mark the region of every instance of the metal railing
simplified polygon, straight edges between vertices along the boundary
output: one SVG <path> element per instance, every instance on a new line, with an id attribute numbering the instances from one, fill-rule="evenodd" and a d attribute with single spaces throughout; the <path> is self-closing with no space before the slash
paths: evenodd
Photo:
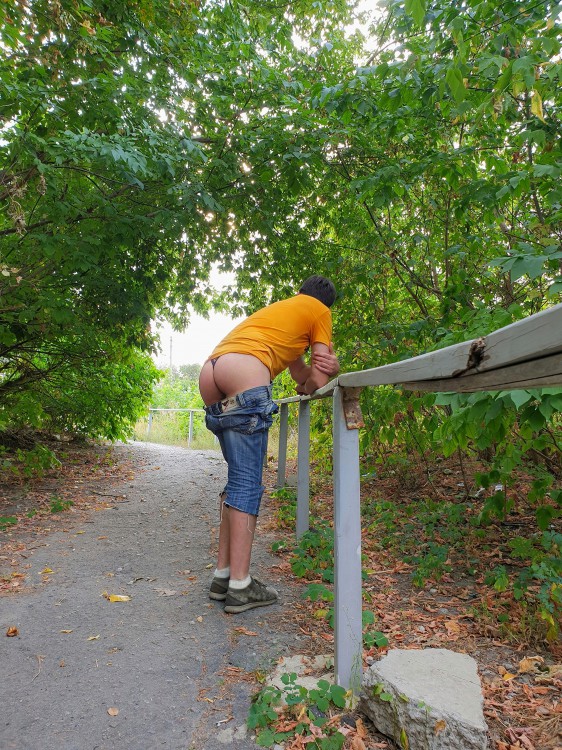
<path id="1" fill-rule="evenodd" d="M 193 414 L 196 412 L 200 412 L 204 413 L 204 410 L 199 408 L 150 408 L 149 411 L 148 422 L 146 436 L 149 437 L 152 428 L 153 418 L 153 412 L 189 412 L 188 444 L 190 448 L 193 438 Z"/>
<path id="2" fill-rule="evenodd" d="M 483 337 L 378 368 L 342 374 L 310 396 L 280 399 L 280 428 L 277 485 L 285 486 L 289 403 L 299 403 L 298 438 L 296 535 L 300 538 L 309 528 L 309 477 L 310 401 L 332 396 L 333 405 L 334 566 L 335 648 L 335 679 L 337 684 L 358 691 L 362 677 L 362 604 L 359 428 L 363 426 L 359 398 L 361 388 L 385 385 L 398 385 L 407 390 L 449 392 L 498 391 L 562 385 L 562 303 Z"/>

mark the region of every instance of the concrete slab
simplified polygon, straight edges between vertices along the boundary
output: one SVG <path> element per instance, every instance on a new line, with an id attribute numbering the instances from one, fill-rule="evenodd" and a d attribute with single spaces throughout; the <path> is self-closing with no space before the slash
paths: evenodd
<path id="1" fill-rule="evenodd" d="M 403 750 L 487 750 L 487 729 L 483 713 L 483 698 L 475 661 L 469 655 L 442 649 L 420 650 L 391 650 L 382 659 L 371 666 L 364 675 L 361 706 L 379 731 L 395 740 Z"/>

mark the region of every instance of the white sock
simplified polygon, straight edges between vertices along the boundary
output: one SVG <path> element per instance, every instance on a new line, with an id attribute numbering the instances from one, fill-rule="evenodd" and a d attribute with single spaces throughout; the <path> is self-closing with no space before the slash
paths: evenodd
<path id="1" fill-rule="evenodd" d="M 249 575 L 244 579 L 240 580 L 236 580 L 231 578 L 229 584 L 231 589 L 240 590 L 246 588 L 251 582 L 251 576 Z"/>
<path id="2" fill-rule="evenodd" d="M 230 576 L 230 567 L 225 567 L 227 568 L 220 569 L 216 568 L 214 573 L 214 577 L 224 579 L 228 579 Z"/>

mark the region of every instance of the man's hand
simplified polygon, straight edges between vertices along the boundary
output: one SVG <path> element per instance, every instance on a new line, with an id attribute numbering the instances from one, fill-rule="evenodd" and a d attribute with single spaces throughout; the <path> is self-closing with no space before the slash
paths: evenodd
<path id="1" fill-rule="evenodd" d="M 339 371 L 339 362 L 337 357 L 334 352 L 333 344 L 331 342 L 328 351 L 323 351 L 313 350 L 311 358 L 311 365 L 317 368 L 318 370 L 331 378 L 335 377 Z"/>
<path id="2" fill-rule="evenodd" d="M 319 342 L 315 342 L 312 346 L 312 351 L 310 365 L 306 364 L 302 356 L 298 358 L 293 362 L 289 364 L 289 368 L 291 375 L 297 384 L 296 389 L 297 393 L 301 395 L 308 395 L 327 384 L 331 378 L 335 376 L 339 371 L 339 363 L 333 349 L 333 345 L 328 346 Z"/>

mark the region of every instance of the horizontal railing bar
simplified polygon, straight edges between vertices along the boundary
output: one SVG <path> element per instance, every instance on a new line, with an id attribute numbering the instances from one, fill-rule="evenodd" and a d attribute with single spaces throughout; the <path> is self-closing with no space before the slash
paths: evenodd
<path id="1" fill-rule="evenodd" d="M 334 395 L 333 427 L 334 509 L 334 558 L 335 668 L 337 681 L 347 689 L 358 691 L 361 683 L 362 648 L 361 603 L 361 538 L 358 421 L 350 420 L 345 408 L 346 396 L 358 396 L 350 389 L 381 385 L 399 385 L 409 390 L 422 390 L 438 392 L 462 392 L 504 390 L 562 385 L 562 304 L 499 330 L 486 336 L 378 368 L 343 374 L 309 396 L 295 396 L 276 400 L 281 406 L 280 440 L 285 441 L 285 449 L 280 448 L 283 464 L 283 476 L 278 475 L 278 486 L 284 481 L 287 431 L 288 404 L 300 402 L 299 416 L 297 536 L 305 525 L 303 516 L 308 514 L 309 489 L 302 472 L 309 470 L 309 424 L 303 420 L 303 412 L 308 412 L 308 401 Z"/>
<path id="2" fill-rule="evenodd" d="M 187 408 L 149 408 L 149 411 L 179 411 L 200 412 L 204 412 L 204 409 L 198 408 L 191 408 L 193 409 Z"/>
<path id="3" fill-rule="evenodd" d="M 401 386 L 408 390 L 413 390 L 439 392 L 467 392 L 497 390 L 508 390 L 562 386 L 562 354 L 556 354 L 549 357 L 542 358 L 487 372 L 455 378 L 430 381 L 404 382 Z"/>
<path id="4" fill-rule="evenodd" d="M 562 351 L 562 337 L 552 337 L 552 331 L 562 331 L 562 303 L 549 309 L 507 326 L 479 339 L 475 339 L 394 363 L 371 369 L 340 375 L 337 383 L 344 387 L 355 387 L 398 384 L 406 382 L 458 378 L 469 375 L 474 375 L 503 367 L 510 367 L 526 361 L 544 357 Z"/>
<path id="5" fill-rule="evenodd" d="M 558 360 L 550 360 L 553 356 L 562 353 L 562 336 L 552 337 L 552 331 L 562 331 L 562 303 L 549 309 L 507 326 L 484 337 L 464 342 L 398 362 L 364 370 L 342 374 L 310 396 L 297 396 L 279 400 L 278 403 L 288 403 L 331 396 L 337 386 L 348 388 L 400 384 L 409 389 L 443 392 L 470 392 L 482 390 L 513 389 L 562 385 L 562 373 L 556 372 L 557 364 L 549 372 L 543 369 Z M 527 369 L 520 369 L 525 362 L 529 365 Z"/>

